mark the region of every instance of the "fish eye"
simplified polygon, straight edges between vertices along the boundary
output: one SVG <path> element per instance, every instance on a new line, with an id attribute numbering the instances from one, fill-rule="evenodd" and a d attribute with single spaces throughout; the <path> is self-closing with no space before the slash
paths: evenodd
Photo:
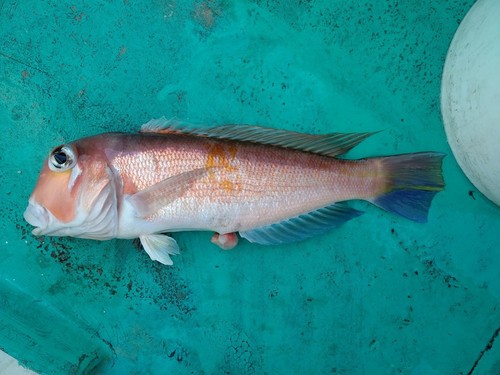
<path id="1" fill-rule="evenodd" d="M 51 151 L 48 162 L 48 165 L 51 170 L 56 172 L 68 170 L 74 166 L 76 161 L 76 155 L 73 149 L 69 146 L 62 145 L 57 147 Z"/>

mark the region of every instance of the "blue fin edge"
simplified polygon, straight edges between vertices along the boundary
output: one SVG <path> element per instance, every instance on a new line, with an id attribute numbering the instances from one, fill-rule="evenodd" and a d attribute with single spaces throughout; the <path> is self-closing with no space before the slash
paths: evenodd
<path id="1" fill-rule="evenodd" d="M 429 208 L 434 197 L 437 193 L 443 190 L 445 185 L 442 174 L 442 161 L 445 154 L 434 152 L 415 153 L 398 155 L 381 158 L 384 170 L 387 176 L 386 191 L 372 200 L 372 203 L 388 211 L 417 222 L 423 223 L 427 222 Z"/>

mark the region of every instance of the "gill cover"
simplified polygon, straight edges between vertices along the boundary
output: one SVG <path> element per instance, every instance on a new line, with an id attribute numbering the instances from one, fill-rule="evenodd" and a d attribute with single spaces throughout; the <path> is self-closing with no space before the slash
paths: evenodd
<path id="1" fill-rule="evenodd" d="M 105 159 L 84 152 L 80 153 L 78 147 L 73 143 L 56 147 L 51 151 L 41 172 L 24 216 L 29 223 L 37 227 L 32 232 L 37 235 L 69 236 L 94 239 L 109 239 L 115 237 L 117 230 L 117 213 L 116 178 Z"/>

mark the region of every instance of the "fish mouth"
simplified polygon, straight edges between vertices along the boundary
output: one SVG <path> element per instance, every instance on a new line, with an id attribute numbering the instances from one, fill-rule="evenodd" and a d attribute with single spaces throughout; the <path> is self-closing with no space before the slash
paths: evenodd
<path id="1" fill-rule="evenodd" d="M 48 210 L 31 199 L 30 198 L 29 204 L 25 211 L 23 215 L 24 219 L 31 225 L 35 227 L 32 232 L 35 235 L 39 235 L 43 234 L 49 223 L 50 219 Z"/>

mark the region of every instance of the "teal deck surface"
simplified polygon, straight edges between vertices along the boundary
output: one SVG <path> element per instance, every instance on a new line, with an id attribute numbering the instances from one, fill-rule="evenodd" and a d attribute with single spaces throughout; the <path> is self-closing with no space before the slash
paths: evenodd
<path id="1" fill-rule="evenodd" d="M 495 342 L 500 328 L 500 209 L 485 199 L 465 178 L 447 145 L 439 109 L 440 79 L 449 43 L 473 0 L 447 1 L 209 1 L 32 1 L 0 0 L 0 274 L 0 347 L 36 372 L 47 374 L 90 373 L 115 374 L 500 374 L 500 342 Z M 443 165 L 447 189 L 435 197 L 427 224 L 422 225 L 394 216 L 364 202 L 351 202 L 366 214 L 319 238 L 288 246 L 264 247 L 242 241 L 233 251 L 222 251 L 210 243 L 211 233 L 193 232 L 173 235 L 182 249 L 172 268 L 154 262 L 131 241 L 117 240 L 102 242 L 65 238 L 34 237 L 22 215 L 44 159 L 51 148 L 63 142 L 106 131 L 136 131 L 143 122 L 162 116 L 203 124 L 246 123 L 315 133 L 383 130 L 347 155 L 352 158 L 430 150 L 448 153 Z"/>

